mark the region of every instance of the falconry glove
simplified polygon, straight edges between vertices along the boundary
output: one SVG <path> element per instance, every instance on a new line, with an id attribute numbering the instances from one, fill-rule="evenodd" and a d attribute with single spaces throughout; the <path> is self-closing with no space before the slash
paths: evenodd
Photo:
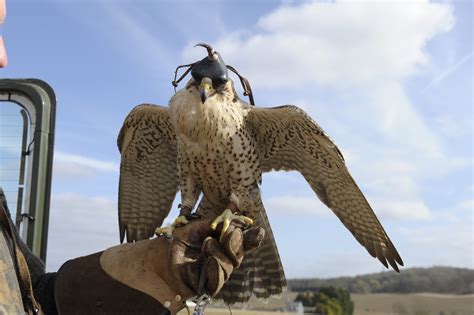
<path id="1" fill-rule="evenodd" d="M 259 246 L 264 237 L 264 230 L 260 227 L 253 227 L 244 231 L 238 224 L 232 224 L 219 240 L 213 237 L 208 237 L 204 240 L 202 248 L 203 253 L 206 258 L 204 265 L 201 272 L 201 277 L 207 277 L 207 281 L 200 278 L 199 291 L 205 282 L 208 296 L 214 297 L 220 290 L 224 284 L 229 278 L 233 271 L 239 267 L 244 257 L 244 254 Z"/>
<path id="2" fill-rule="evenodd" d="M 59 312 L 88 313 L 145 313 L 174 314 L 185 307 L 186 300 L 205 294 L 213 298 L 219 291 L 235 269 L 239 267 L 245 254 L 259 246 L 265 234 L 263 228 L 255 227 L 245 230 L 239 225 L 233 223 L 221 238 L 219 229 L 211 230 L 209 220 L 196 219 L 184 226 L 176 228 L 172 238 L 162 237 L 116 246 L 95 254 L 68 261 L 60 269 L 55 287 L 55 294 Z"/>

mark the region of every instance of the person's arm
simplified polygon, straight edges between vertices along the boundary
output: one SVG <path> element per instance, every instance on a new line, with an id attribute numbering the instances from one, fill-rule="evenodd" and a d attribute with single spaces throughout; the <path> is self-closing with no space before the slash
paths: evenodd
<path id="1" fill-rule="evenodd" d="M 209 220 L 196 219 L 184 226 L 176 228 L 172 239 L 161 237 L 143 241 L 115 246 L 105 251 L 67 261 L 57 273 L 45 273 L 43 262 L 33 254 L 19 236 L 11 221 L 5 196 L 0 187 L 0 207 L 4 210 L 12 228 L 12 233 L 27 263 L 35 296 L 45 314 L 72 313 L 91 314 L 103 312 L 110 313 L 144 313 L 173 314 L 183 308 L 187 299 L 205 294 L 214 297 L 220 290 L 235 268 L 239 267 L 245 253 L 259 246 L 264 236 L 264 229 L 257 227 L 244 230 L 239 226 L 232 224 L 222 238 L 219 229 L 211 230 Z M 27 301 L 28 291 L 21 290 L 23 301 Z"/>
<path id="2" fill-rule="evenodd" d="M 239 267 L 245 253 L 260 245 L 264 235 L 263 229 L 256 227 L 244 231 L 233 224 L 219 241 L 220 232 L 210 230 L 210 220 L 195 219 L 185 226 L 176 228 L 172 239 L 161 237 L 134 243 L 119 245 L 98 253 L 68 261 L 59 269 L 55 287 L 55 297 L 59 313 L 75 313 L 92 314 L 96 313 L 149 314 L 174 314 L 185 307 L 186 300 L 206 294 L 211 297 L 216 296 L 235 268 Z"/>

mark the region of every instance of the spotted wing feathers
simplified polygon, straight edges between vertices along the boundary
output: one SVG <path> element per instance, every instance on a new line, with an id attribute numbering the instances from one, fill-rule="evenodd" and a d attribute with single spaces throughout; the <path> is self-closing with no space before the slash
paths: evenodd
<path id="1" fill-rule="evenodd" d="M 333 211 L 354 236 L 367 250 L 372 256 L 378 258 L 387 268 L 389 263 L 395 271 L 399 270 L 397 263 L 403 266 L 403 261 L 359 188 L 348 171 L 341 153 L 337 147 L 317 123 L 302 110 L 295 106 L 282 106 L 274 108 L 263 108 L 251 107 L 247 116 L 246 121 L 254 136 L 259 153 L 261 167 L 264 172 L 275 170 L 295 170 L 300 172 L 308 182 L 321 201 Z"/>
<path id="2" fill-rule="evenodd" d="M 178 189 L 176 157 L 176 138 L 170 123 L 168 109 L 161 106 L 144 104 L 134 108 L 126 118 L 119 134 L 117 142 L 121 157 L 119 193 L 119 226 L 121 243 L 127 236 L 127 242 L 131 242 L 149 238 L 153 235 L 155 228 L 159 227 L 169 212 Z"/>

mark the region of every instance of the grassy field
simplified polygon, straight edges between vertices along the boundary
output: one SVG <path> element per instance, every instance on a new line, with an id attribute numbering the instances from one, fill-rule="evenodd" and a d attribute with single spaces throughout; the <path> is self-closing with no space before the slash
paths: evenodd
<path id="1" fill-rule="evenodd" d="M 251 310 L 236 310 L 232 309 L 232 315 L 276 315 L 274 314 L 283 315 L 295 315 L 295 313 L 272 312 L 265 311 Z M 228 309 L 214 308 L 210 308 L 205 310 L 205 314 L 208 315 L 230 315 L 230 313 Z"/>
<path id="2" fill-rule="evenodd" d="M 409 314 L 422 315 L 470 315 L 474 314 L 474 295 L 454 295 L 440 294 L 421 293 L 417 294 L 351 294 L 351 297 L 355 303 L 355 315 Z"/>
<path id="3" fill-rule="evenodd" d="M 354 315 L 424 315 L 474 315 L 474 295 L 456 295 L 440 294 L 420 293 L 418 294 L 351 294 L 351 297 L 355 304 L 355 308 Z M 280 307 L 285 304 L 285 301 L 292 301 L 297 294 L 292 292 L 287 292 L 280 300 L 270 299 L 268 303 L 263 303 L 252 300 L 252 307 L 256 310 L 232 308 L 232 314 L 235 315 L 245 314 L 250 315 L 269 315 L 277 313 L 270 311 Z M 206 314 L 213 315 L 229 315 L 230 313 L 227 308 L 220 307 L 220 308 L 211 307 L 206 309 Z M 279 312 L 278 315 L 295 314 L 293 313 L 285 313 Z M 180 311 L 179 315 L 188 313 Z"/>

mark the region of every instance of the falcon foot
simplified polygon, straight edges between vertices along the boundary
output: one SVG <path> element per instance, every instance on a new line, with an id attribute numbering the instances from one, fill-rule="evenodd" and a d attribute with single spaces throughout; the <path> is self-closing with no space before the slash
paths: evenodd
<path id="1" fill-rule="evenodd" d="M 223 236 L 229 227 L 232 220 L 237 220 L 242 222 L 247 225 L 249 225 L 253 224 L 253 220 L 252 219 L 242 215 L 238 215 L 231 213 L 233 212 L 229 209 L 225 209 L 223 213 L 214 220 L 211 224 L 211 229 L 215 230 L 216 229 L 218 224 L 222 222 L 223 223 L 223 227 L 221 233 L 221 237 Z"/>
<path id="2" fill-rule="evenodd" d="M 175 219 L 175 220 L 172 224 L 166 227 L 161 227 L 156 229 L 155 232 L 155 233 L 157 236 L 164 235 L 168 237 L 172 237 L 172 234 L 176 226 L 185 225 L 189 223 L 189 222 L 184 215 L 182 215 Z"/>

